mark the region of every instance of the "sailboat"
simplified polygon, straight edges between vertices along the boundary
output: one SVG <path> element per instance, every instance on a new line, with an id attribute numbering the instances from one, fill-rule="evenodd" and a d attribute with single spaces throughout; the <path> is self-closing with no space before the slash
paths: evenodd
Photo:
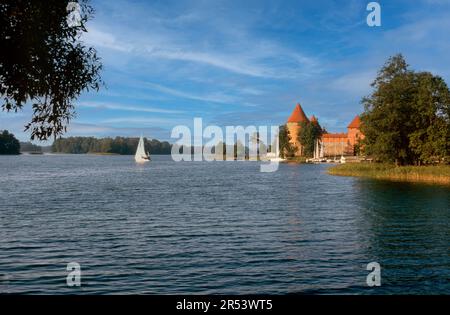
<path id="1" fill-rule="evenodd" d="M 266 157 L 272 162 L 281 162 L 286 160 L 280 156 L 279 143 L 279 139 L 277 135 L 273 144 L 273 145 L 275 148 L 275 152 L 272 152 L 268 153 Z"/>
<path id="2" fill-rule="evenodd" d="M 313 156 L 313 158 L 308 160 L 308 162 L 317 163 L 326 162 L 326 159 L 324 159 L 323 144 L 319 139 L 316 139 L 315 142 Z"/>
<path id="3" fill-rule="evenodd" d="M 343 154 L 342 155 L 341 153 L 340 163 L 344 164 L 346 163 L 346 159 Z M 344 151 L 343 146 L 341 143 L 341 148 L 342 146 L 341 151 L 343 153 Z"/>
<path id="4" fill-rule="evenodd" d="M 320 157 L 321 162 L 326 162 L 326 159 L 324 159 L 324 144 L 322 140 L 320 143 L 319 155 L 319 159 Z"/>
<path id="5" fill-rule="evenodd" d="M 142 163 L 147 162 L 151 160 L 148 151 L 146 153 L 145 149 L 144 140 L 142 135 L 141 134 L 135 156 L 135 161 L 138 163 Z"/>
<path id="6" fill-rule="evenodd" d="M 317 160 L 318 162 L 320 153 L 319 150 L 320 150 L 319 147 L 319 141 L 317 138 L 315 141 L 314 153 L 314 157 L 313 157 L 316 162 Z"/>

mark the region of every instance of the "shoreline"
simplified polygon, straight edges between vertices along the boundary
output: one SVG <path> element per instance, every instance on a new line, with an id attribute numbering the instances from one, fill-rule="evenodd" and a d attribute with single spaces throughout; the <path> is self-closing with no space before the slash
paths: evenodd
<path id="1" fill-rule="evenodd" d="M 450 186 L 450 165 L 426 166 L 396 166 L 392 164 L 365 163 L 343 164 L 330 167 L 326 172 L 330 175 L 336 176 L 359 177 L 400 182 L 421 183 L 435 184 Z"/>

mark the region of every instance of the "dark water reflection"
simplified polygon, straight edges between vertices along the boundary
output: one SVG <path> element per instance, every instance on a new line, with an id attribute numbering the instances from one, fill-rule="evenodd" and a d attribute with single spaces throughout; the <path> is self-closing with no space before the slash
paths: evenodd
<path id="1" fill-rule="evenodd" d="M 444 293 L 449 294 L 450 272 L 450 196 L 448 188 L 422 184 L 361 180 L 358 183 L 359 194 L 361 198 L 363 221 L 359 226 L 365 226 L 366 232 L 362 231 L 369 245 L 368 252 L 384 267 L 383 278 L 384 285 L 390 288 L 389 292 L 406 293 Z"/>
<path id="2" fill-rule="evenodd" d="M 385 182 L 330 176 L 325 173 L 326 165 L 281 165 L 277 173 L 260 173 L 257 162 L 174 163 L 169 157 L 155 157 L 153 162 L 144 166 L 135 165 L 130 157 L 108 156 L 62 156 L 45 156 L 0 157 L 0 291 L 12 293 L 219 293 L 341 293 L 372 294 L 395 293 L 450 293 L 450 192 L 447 187 Z M 382 286 L 374 289 L 366 286 L 366 264 L 374 260 L 382 265 Z M 73 261 L 82 264 L 82 288 L 66 287 L 66 264 Z"/>

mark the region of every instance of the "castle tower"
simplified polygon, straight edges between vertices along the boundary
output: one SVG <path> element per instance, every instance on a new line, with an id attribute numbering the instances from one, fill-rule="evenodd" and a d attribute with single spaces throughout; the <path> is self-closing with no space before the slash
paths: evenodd
<path id="1" fill-rule="evenodd" d="M 309 119 L 310 122 L 316 124 L 318 124 L 318 120 L 313 114 Z"/>
<path id="2" fill-rule="evenodd" d="M 291 143 L 294 148 L 296 148 L 296 156 L 301 156 L 303 152 L 303 149 L 301 145 L 298 140 L 298 136 L 300 128 L 301 128 L 300 123 L 303 122 L 309 122 L 309 121 L 302 108 L 300 104 L 298 103 L 297 103 L 292 113 L 287 122 L 287 128 L 290 134 L 291 139 Z"/>
<path id="3" fill-rule="evenodd" d="M 354 119 L 352 121 L 347 127 L 348 131 L 348 137 L 350 145 L 353 147 L 358 141 L 363 139 L 364 137 L 360 130 L 361 123 L 360 118 L 357 114 Z"/>

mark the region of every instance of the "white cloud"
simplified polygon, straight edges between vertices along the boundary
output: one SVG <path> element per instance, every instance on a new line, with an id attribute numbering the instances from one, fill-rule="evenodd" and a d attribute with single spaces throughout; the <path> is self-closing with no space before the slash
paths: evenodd
<path id="1" fill-rule="evenodd" d="M 148 82 L 144 84 L 152 89 L 156 90 L 160 92 L 178 97 L 183 98 L 202 101 L 206 102 L 225 103 L 232 103 L 237 102 L 237 99 L 233 96 L 228 95 L 223 93 L 211 93 L 203 95 L 199 95 L 191 93 L 184 92 L 176 89 L 171 88 L 158 84 Z"/>
<path id="2" fill-rule="evenodd" d="M 370 93 L 371 87 L 370 85 L 373 81 L 376 76 L 376 71 L 358 71 L 356 72 L 347 74 L 340 77 L 332 81 L 329 86 L 331 89 L 346 93 L 352 96 L 357 96 L 361 97 L 366 95 Z"/>
<path id="3" fill-rule="evenodd" d="M 86 123 L 75 123 L 75 122 L 68 125 L 68 134 L 89 135 L 97 134 L 101 134 L 109 132 L 114 131 L 114 128 L 94 124 Z"/>
<path id="4" fill-rule="evenodd" d="M 158 118 L 132 117 L 122 117 L 118 118 L 113 118 L 107 119 L 100 121 L 100 123 L 105 124 L 139 124 L 140 126 L 149 124 L 152 125 L 158 124 L 165 125 L 174 125 L 178 123 L 172 119 L 164 118 Z"/>
<path id="5" fill-rule="evenodd" d="M 243 60 L 238 56 L 224 55 L 208 52 L 201 52 L 177 50 L 157 49 L 149 49 L 148 51 L 149 55 L 161 58 L 183 61 L 194 62 L 208 65 L 223 69 L 234 73 L 257 77 L 275 77 L 276 75 L 271 71 L 264 67 L 253 65 L 247 60 Z"/>
<path id="6" fill-rule="evenodd" d="M 102 31 L 94 27 L 90 27 L 87 33 L 83 33 L 82 40 L 86 43 L 93 46 L 98 46 L 111 49 L 116 51 L 125 52 L 132 52 L 133 46 L 129 44 L 123 42 L 119 42 L 116 38 L 112 33 Z"/>
<path id="7" fill-rule="evenodd" d="M 120 104 L 109 103 L 105 102 L 85 101 L 78 103 L 78 106 L 88 108 L 106 109 L 115 110 L 125 111 L 140 112 L 154 113 L 173 114 L 177 114 L 182 113 L 185 111 L 176 110 L 164 109 L 146 106 L 147 107 L 137 107 L 132 105 Z"/>
<path id="8" fill-rule="evenodd" d="M 152 138 L 157 138 L 160 140 L 169 140 L 170 134 L 169 130 L 157 127 L 148 126 L 144 126 L 140 125 L 135 127 L 112 127 L 94 123 L 78 123 L 71 123 L 68 127 L 68 131 L 63 137 L 78 136 L 85 136 L 108 137 L 121 136 L 138 137 L 142 133 L 146 136 L 151 135 Z M 52 144 L 48 142 L 47 144 Z"/>
<path id="9" fill-rule="evenodd" d="M 275 78 L 279 79 L 296 77 L 304 75 L 311 71 L 315 72 L 320 70 L 318 63 L 314 58 L 308 57 L 296 51 L 292 51 L 274 42 L 258 38 L 253 38 L 247 34 L 242 34 L 233 38 L 222 38 L 220 49 L 198 44 L 198 43 L 182 38 L 178 32 L 174 32 L 163 29 L 157 33 L 150 31 L 143 33 L 123 27 L 117 32 L 113 34 L 113 30 L 105 31 L 96 26 L 90 26 L 88 32 L 84 38 L 87 43 L 95 47 L 102 47 L 118 52 L 131 54 L 143 58 L 156 60 L 161 59 L 186 62 L 213 67 L 237 74 L 260 78 Z M 119 63 L 122 57 L 117 57 Z"/>

